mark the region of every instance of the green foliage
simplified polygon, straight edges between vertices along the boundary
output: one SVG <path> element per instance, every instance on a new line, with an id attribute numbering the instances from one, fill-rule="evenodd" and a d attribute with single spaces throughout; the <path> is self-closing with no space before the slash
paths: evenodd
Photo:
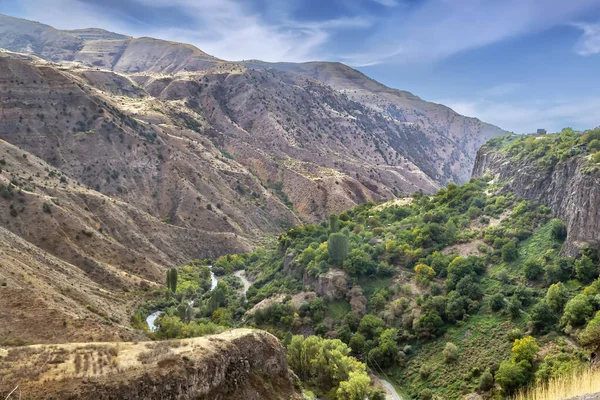
<path id="1" fill-rule="evenodd" d="M 348 256 L 349 251 L 348 244 L 348 238 L 345 234 L 340 232 L 330 234 L 327 244 L 329 259 L 333 265 L 342 266 L 342 265 Z"/>
<path id="2" fill-rule="evenodd" d="M 359 395 L 361 400 L 370 392 L 370 379 L 366 373 L 366 366 L 350 355 L 350 348 L 338 339 L 331 340 L 313 336 L 305 337 L 298 335 L 293 337 L 287 349 L 287 359 L 290 366 L 302 381 L 318 389 L 323 393 L 334 391 L 343 398 L 359 400 Z"/>
<path id="3" fill-rule="evenodd" d="M 339 231 L 340 227 L 339 223 L 339 219 L 338 215 L 334 214 L 330 214 L 329 219 L 329 223 L 330 231 L 331 233 L 335 233 Z"/>
<path id="4" fill-rule="evenodd" d="M 543 266 L 540 262 L 536 260 L 530 259 L 525 262 L 524 267 L 524 273 L 525 277 L 529 280 L 536 280 L 542 273 L 544 271 Z"/>
<path id="5" fill-rule="evenodd" d="M 564 313 L 561 321 L 563 325 L 567 325 L 575 327 L 582 326 L 590 316 L 591 317 L 594 311 L 594 306 L 592 302 L 591 296 L 581 293 L 580 293 L 566 303 Z"/>
<path id="6" fill-rule="evenodd" d="M 562 313 L 564 307 L 568 299 L 568 296 L 566 288 L 562 282 L 557 282 L 559 283 L 552 284 L 548 289 L 544 300 L 552 311 L 558 314 Z"/>
<path id="7" fill-rule="evenodd" d="M 590 257 L 584 256 L 580 259 L 575 261 L 575 272 L 576 278 L 580 281 L 584 283 L 588 283 L 598 277 L 598 267 Z"/>
<path id="8" fill-rule="evenodd" d="M 495 293 L 495 294 L 489 297 L 489 302 L 490 308 L 494 311 L 498 311 L 504 308 L 505 302 L 504 297 L 502 293 Z"/>
<path id="9" fill-rule="evenodd" d="M 445 347 L 443 351 L 444 360 L 448 363 L 457 361 L 458 357 L 458 349 L 456 345 L 450 342 L 448 342 Z"/>
<path id="10" fill-rule="evenodd" d="M 562 240 L 567 237 L 567 232 L 565 224 L 560 220 L 560 219 L 556 218 L 551 221 L 551 225 L 552 233 L 553 237 L 558 240 Z"/>
<path id="11" fill-rule="evenodd" d="M 518 250 L 514 241 L 509 241 L 509 242 L 502 246 L 502 258 L 504 262 L 510 262 L 518 258 Z"/>
<path id="12" fill-rule="evenodd" d="M 512 347 L 512 357 L 510 361 L 503 361 L 495 375 L 495 380 L 501 387 L 506 394 L 510 394 L 523 385 L 530 379 L 532 372 L 534 358 L 539 350 L 539 347 L 535 338 L 529 336 L 522 339 L 516 339 Z"/>
<path id="13" fill-rule="evenodd" d="M 488 370 L 487 370 L 481 375 L 479 385 L 479 390 L 484 391 L 484 392 L 488 391 L 493 387 L 494 383 L 494 378 L 490 371 Z"/>

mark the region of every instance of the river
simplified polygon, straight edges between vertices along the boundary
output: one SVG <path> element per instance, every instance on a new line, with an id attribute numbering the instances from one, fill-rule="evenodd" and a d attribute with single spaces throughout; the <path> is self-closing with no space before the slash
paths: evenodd
<path id="1" fill-rule="evenodd" d="M 157 310 L 149 315 L 146 319 L 147 324 L 152 332 L 154 332 L 157 328 L 155 324 L 156 321 L 162 312 L 162 310 Z M 208 267 L 211 269 L 210 274 L 211 283 L 211 287 L 210 289 L 211 291 L 215 289 L 218 283 L 218 281 L 215 275 L 212 271 L 212 265 Z M 240 275 L 240 280 L 241 278 L 243 283 L 245 279 L 246 278 L 242 278 Z M 191 306 L 191 301 L 190 304 Z"/>

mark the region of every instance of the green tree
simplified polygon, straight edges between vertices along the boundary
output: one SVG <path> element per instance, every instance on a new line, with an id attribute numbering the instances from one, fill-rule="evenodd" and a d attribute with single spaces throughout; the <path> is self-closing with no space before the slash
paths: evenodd
<path id="1" fill-rule="evenodd" d="M 365 337 L 360 333 L 355 333 L 351 338 L 349 344 L 353 352 L 357 354 L 361 354 L 363 351 L 365 343 Z"/>
<path id="2" fill-rule="evenodd" d="M 170 277 L 170 282 L 171 288 L 170 286 L 171 291 L 175 293 L 177 289 L 178 277 L 178 272 L 176 268 L 172 268 L 170 271 L 171 276 Z"/>
<path id="3" fill-rule="evenodd" d="M 335 233 L 339 231 L 340 227 L 339 226 L 339 219 L 338 215 L 332 213 L 329 217 L 329 221 L 330 231 L 331 233 Z"/>
<path id="4" fill-rule="evenodd" d="M 564 224 L 560 219 L 556 218 L 550 221 L 550 223 L 552 235 L 556 240 L 563 240 L 566 238 L 567 234 L 566 226 Z"/>
<path id="5" fill-rule="evenodd" d="M 530 314 L 530 319 L 533 324 L 535 331 L 540 332 L 545 332 L 550 329 L 558 322 L 558 318 L 546 301 L 542 300 L 535 305 L 532 310 Z"/>
<path id="6" fill-rule="evenodd" d="M 540 262 L 539 262 L 535 260 L 531 259 L 526 261 L 524 267 L 524 271 L 525 277 L 529 280 L 534 280 L 538 278 L 541 274 L 543 271 L 543 267 Z"/>
<path id="7" fill-rule="evenodd" d="M 575 261 L 576 278 L 584 283 L 588 283 L 595 279 L 598 275 L 598 268 L 595 264 L 592 259 L 584 255 L 581 259 Z"/>
<path id="8" fill-rule="evenodd" d="M 521 310 L 521 301 L 515 296 L 513 296 L 509 301 L 507 309 L 512 319 L 516 319 L 520 316 Z"/>
<path id="9" fill-rule="evenodd" d="M 562 282 L 558 282 L 551 285 L 548 289 L 545 297 L 545 301 L 553 312 L 558 314 L 562 313 L 564 307 L 567 301 L 568 297 L 567 290 Z"/>
<path id="10" fill-rule="evenodd" d="M 458 228 L 455 222 L 451 219 L 446 223 L 444 232 L 445 238 L 447 243 L 453 243 L 458 232 Z"/>
<path id="11" fill-rule="evenodd" d="M 591 317 L 594 311 L 594 308 L 590 299 L 590 297 L 585 294 L 581 293 L 576 296 L 567 302 L 562 319 L 562 323 L 565 325 L 569 325 L 576 327 L 583 325 L 589 317 Z"/>
<path id="12" fill-rule="evenodd" d="M 338 399 L 351 400 L 365 400 L 371 391 L 370 384 L 370 377 L 363 371 L 354 371 L 350 372 L 348 380 L 340 382 L 339 387 L 337 390 L 337 395 Z"/>
<path id="13" fill-rule="evenodd" d="M 171 271 L 170 269 L 166 271 L 166 286 L 168 290 L 171 290 L 172 287 L 171 282 Z"/>
<path id="14" fill-rule="evenodd" d="M 495 293 L 494 295 L 490 296 L 489 301 L 490 308 L 494 311 L 498 311 L 502 309 L 503 308 L 505 303 L 503 294 L 501 293 Z"/>
<path id="15" fill-rule="evenodd" d="M 517 248 L 514 240 L 509 241 L 509 242 L 502 246 L 501 253 L 502 251 L 502 260 L 505 262 L 510 262 L 514 260 L 518 257 L 518 250 Z"/>
<path id="16" fill-rule="evenodd" d="M 516 364 L 511 361 L 503 361 L 500 365 L 498 370 L 495 375 L 495 380 L 501 387 L 504 392 L 508 395 L 512 394 L 517 389 L 527 382 L 528 370 L 529 366 L 527 362 Z"/>
<path id="17" fill-rule="evenodd" d="M 600 140 L 596 139 L 592 140 L 588 143 L 588 149 L 592 152 L 596 152 L 600 151 Z"/>
<path id="18" fill-rule="evenodd" d="M 366 273 L 369 267 L 372 262 L 370 257 L 368 253 L 361 249 L 353 249 L 349 254 L 348 258 L 343 262 L 343 269 L 351 275 L 359 276 Z"/>
<path id="19" fill-rule="evenodd" d="M 342 266 L 344 262 L 348 256 L 349 250 L 348 238 L 345 234 L 340 232 L 330 234 L 327 244 L 327 246 L 330 262 L 334 265 L 338 266 Z"/>

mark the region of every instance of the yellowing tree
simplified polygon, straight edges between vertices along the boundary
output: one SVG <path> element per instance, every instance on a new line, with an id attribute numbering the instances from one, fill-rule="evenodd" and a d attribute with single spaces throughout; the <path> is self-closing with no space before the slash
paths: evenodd
<path id="1" fill-rule="evenodd" d="M 425 264 L 418 264 L 414 267 L 415 275 L 415 280 L 417 284 L 422 286 L 426 286 L 432 281 L 436 274 L 433 268 Z"/>

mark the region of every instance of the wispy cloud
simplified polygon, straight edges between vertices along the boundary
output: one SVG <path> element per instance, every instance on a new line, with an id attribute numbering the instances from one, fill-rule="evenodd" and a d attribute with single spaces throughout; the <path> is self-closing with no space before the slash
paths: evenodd
<path id="1" fill-rule="evenodd" d="M 599 6 L 597 0 L 501 0 L 463 0 L 459 1 L 439 0 L 426 0 L 421 5 L 399 15 L 391 14 L 387 20 L 378 24 L 378 28 L 372 33 L 368 48 L 346 57 L 358 65 L 371 64 L 375 62 L 426 62 L 438 60 L 465 51 L 487 45 L 520 35 L 539 31 L 567 23 L 588 9 Z"/>
<path id="2" fill-rule="evenodd" d="M 257 58 L 269 61 L 306 61 L 326 58 L 345 62 L 355 66 L 362 66 L 388 62 L 432 62 L 471 49 L 483 46 L 522 34 L 538 31 L 575 20 L 587 9 L 598 5 L 598 0 L 459 0 L 425 0 L 408 3 L 403 0 L 361 0 L 362 4 L 377 3 L 387 7 L 386 14 L 371 14 L 368 7 L 352 8 L 349 1 L 347 9 L 340 1 L 338 16 L 327 19 L 298 19 L 296 13 L 302 2 L 291 0 L 284 2 L 273 0 L 251 1 L 227 0 L 124 0 L 120 3 L 130 5 L 128 11 L 119 12 L 118 2 L 111 0 L 101 2 L 93 0 L 16 0 L 25 11 L 25 17 L 66 28 L 102 25 L 110 29 L 136 36 L 151 36 L 192 43 L 209 53 L 221 58 L 233 60 Z M 159 14 L 163 10 L 175 10 L 193 23 L 162 27 L 143 23 L 141 16 L 149 10 Z M 583 56 L 600 52 L 600 25 L 577 24 L 584 34 L 576 50 Z M 356 37 L 358 29 L 360 40 L 349 45 L 347 37 Z M 259 8 L 258 3 L 264 3 L 267 7 Z M 354 33 L 345 36 L 346 31 Z"/>
<path id="3" fill-rule="evenodd" d="M 396 7 L 401 4 L 396 0 L 370 0 L 372 1 L 379 4 L 383 6 L 390 7 Z"/>
<path id="4" fill-rule="evenodd" d="M 26 18 L 37 20 L 65 29 L 98 26 L 134 36 L 149 36 L 194 44 L 206 52 L 224 59 L 237 60 L 254 58 L 269 61 L 289 61 L 296 62 L 319 59 L 321 54 L 328 53 L 323 47 L 334 33 L 348 29 L 362 29 L 370 26 L 372 22 L 366 17 L 359 16 L 334 18 L 314 21 L 297 21 L 282 7 L 278 7 L 278 14 L 274 21 L 269 20 L 252 8 L 251 3 L 231 0 L 131 0 L 146 10 L 176 9 L 189 20 L 193 21 L 193 26 L 154 26 L 139 20 L 132 21 L 136 16 L 117 12 L 112 8 L 99 3 L 80 0 L 52 0 L 52 6 L 45 0 L 22 0 Z"/>
<path id="5" fill-rule="evenodd" d="M 576 46 L 575 50 L 579 55 L 583 56 L 587 56 L 600 53 L 600 24 L 578 23 L 574 24 L 574 26 L 582 30 L 583 34 Z"/>

